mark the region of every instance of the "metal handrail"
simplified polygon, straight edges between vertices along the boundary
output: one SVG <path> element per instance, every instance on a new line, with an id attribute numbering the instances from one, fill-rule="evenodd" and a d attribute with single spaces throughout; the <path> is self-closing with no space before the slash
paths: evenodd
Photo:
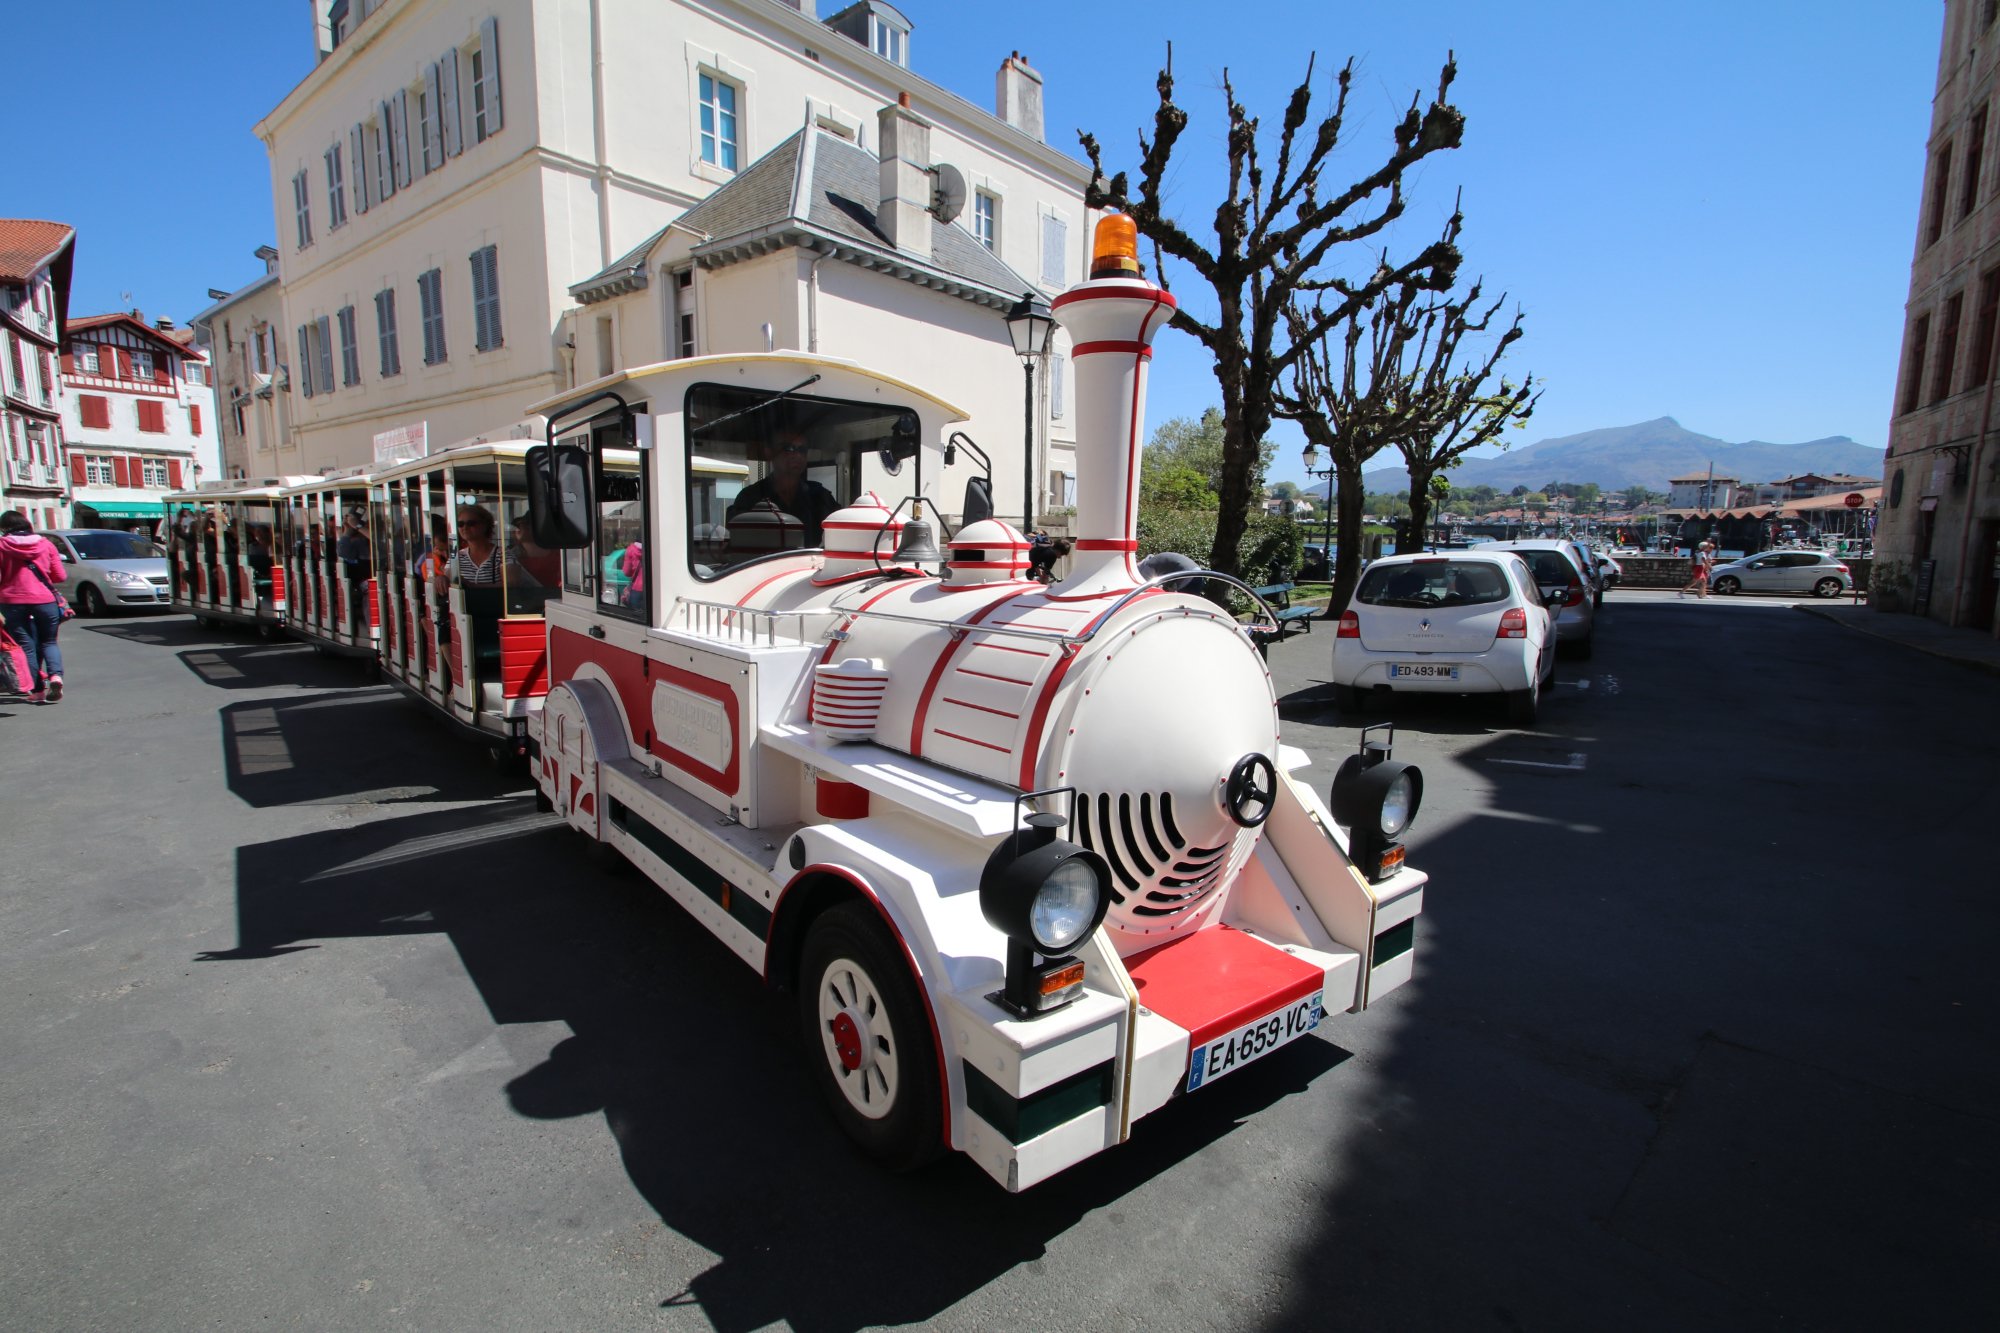
<path id="1" fill-rule="evenodd" d="M 1169 583 L 1187 580 L 1216 580 L 1232 586 L 1250 599 L 1255 609 L 1267 619 L 1269 629 L 1274 632 L 1280 629 L 1281 623 L 1264 599 L 1253 588 L 1240 578 L 1211 570 L 1187 570 L 1170 572 L 1154 578 L 1120 598 L 1097 623 L 1101 626 L 1109 622 L 1113 614 L 1140 595 Z M 1244 624 L 1243 628 L 1246 633 L 1257 627 Z"/>

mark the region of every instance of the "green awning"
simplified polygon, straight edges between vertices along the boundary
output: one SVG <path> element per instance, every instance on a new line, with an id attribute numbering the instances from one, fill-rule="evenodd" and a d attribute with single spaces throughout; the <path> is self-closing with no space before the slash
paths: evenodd
<path id="1" fill-rule="evenodd" d="M 99 504 L 77 501 L 75 507 L 79 509 L 89 509 L 102 518 L 161 518 L 165 516 L 163 503 L 130 501 Z"/>

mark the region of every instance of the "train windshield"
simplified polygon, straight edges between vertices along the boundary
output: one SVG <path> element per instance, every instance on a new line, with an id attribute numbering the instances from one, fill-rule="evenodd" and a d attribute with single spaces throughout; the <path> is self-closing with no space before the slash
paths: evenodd
<path id="1" fill-rule="evenodd" d="M 822 547 L 824 520 L 856 498 L 868 473 L 894 472 L 918 450 L 917 414 L 901 406 L 846 401 L 704 383 L 691 389 L 687 398 L 688 516 L 689 565 L 698 577 L 711 579 L 747 562 L 776 553 Z"/>

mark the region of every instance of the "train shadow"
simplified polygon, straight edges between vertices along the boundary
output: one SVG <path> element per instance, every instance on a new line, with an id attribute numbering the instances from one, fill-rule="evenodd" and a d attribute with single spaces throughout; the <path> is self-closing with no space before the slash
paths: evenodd
<path id="1" fill-rule="evenodd" d="M 450 938 L 498 1033 L 514 1025 L 560 1023 L 570 1031 L 529 1069 L 511 1061 L 454 1075 L 463 1116 L 490 1113 L 492 1098 L 536 1121 L 601 1115 L 632 1185 L 666 1226 L 718 1257 L 704 1273 L 660 1275 L 651 1298 L 661 1309 L 696 1305 L 717 1329 L 843 1330 L 928 1321 L 1017 1266 L 1032 1263 L 1091 1210 L 1114 1203 L 1339 1064 L 1348 1054 L 1324 1041 L 1299 1042 L 1246 1075 L 1169 1106 L 1140 1125 L 1133 1141 L 1023 1195 L 1011 1196 L 959 1156 L 907 1177 L 886 1174 L 857 1156 L 817 1101 L 801 1058 L 791 1007 L 643 877 L 592 866 L 575 837 L 524 801 L 383 820 L 239 849 L 236 946 L 202 960 L 284 966 L 283 955 L 347 938 L 441 932 Z M 541 1186 L 524 1181 L 509 1227 L 558 1228 Z M 405 1039 L 423 1049 L 423 1017 Z M 463 1028 L 437 1013 L 436 1029 Z"/>
<path id="2" fill-rule="evenodd" d="M 393 804 L 398 802 L 488 800 L 519 792 L 525 780 L 482 762 L 479 747 L 451 743 L 436 724 L 393 687 L 385 685 L 294 697 L 269 698 L 229 703 L 219 710 L 223 755 L 229 790 L 254 808 L 317 804 Z"/>

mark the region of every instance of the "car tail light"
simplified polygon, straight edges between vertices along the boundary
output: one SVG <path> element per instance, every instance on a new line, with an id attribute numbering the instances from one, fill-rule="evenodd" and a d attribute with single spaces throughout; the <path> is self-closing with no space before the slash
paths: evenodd
<path id="1" fill-rule="evenodd" d="M 1507 610 L 1502 616 L 1496 638 L 1501 639 L 1525 639 L 1527 632 L 1527 617 L 1524 609 L 1518 607 Z"/>
<path id="2" fill-rule="evenodd" d="M 1584 599 L 1584 589 L 1580 581 L 1572 578 L 1568 587 L 1568 594 L 1564 602 L 1565 606 L 1574 607 L 1580 605 Z"/>
<path id="3" fill-rule="evenodd" d="M 1849 566 L 1844 563 L 1837 563 L 1836 568 L 1842 574 L 1847 575 L 1851 573 Z"/>
<path id="4" fill-rule="evenodd" d="M 1343 611 L 1337 623 L 1336 638 L 1360 638 L 1358 614 L 1352 610 Z"/>

